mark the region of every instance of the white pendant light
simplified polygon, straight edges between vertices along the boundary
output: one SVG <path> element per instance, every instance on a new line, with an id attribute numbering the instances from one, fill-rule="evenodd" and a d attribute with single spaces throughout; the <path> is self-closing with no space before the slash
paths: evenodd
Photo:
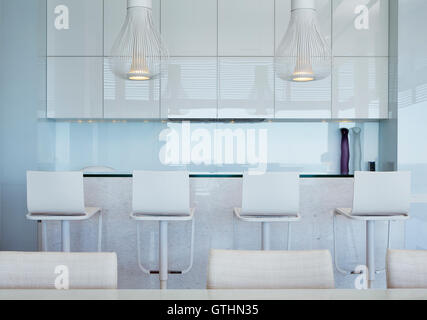
<path id="1" fill-rule="evenodd" d="M 113 46 L 111 59 L 113 72 L 118 76 L 127 80 L 139 81 L 150 80 L 154 78 L 160 74 L 161 64 L 162 59 L 166 59 L 168 55 L 167 49 L 164 46 L 160 35 L 154 26 L 152 14 L 152 0 L 128 0 L 127 5 L 127 17 L 119 35 Z"/>
<path id="2" fill-rule="evenodd" d="M 325 39 L 321 34 L 317 19 L 317 13 L 315 5 L 315 0 L 292 0 L 291 19 L 286 33 L 277 50 L 275 59 L 276 71 L 277 75 L 282 79 L 286 81 L 303 82 L 307 82 L 319 80 L 326 78 L 331 74 L 331 50 Z"/>

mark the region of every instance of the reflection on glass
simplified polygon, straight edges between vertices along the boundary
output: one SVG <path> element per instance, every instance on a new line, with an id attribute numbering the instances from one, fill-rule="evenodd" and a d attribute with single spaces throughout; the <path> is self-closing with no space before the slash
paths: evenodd
<path id="1" fill-rule="evenodd" d="M 219 118 L 274 118 L 273 73 L 273 59 L 269 58 L 222 58 L 220 61 L 220 85 Z"/>
<path id="2" fill-rule="evenodd" d="M 168 66 L 164 66 L 164 72 L 162 78 L 162 107 L 168 110 L 169 117 L 174 118 L 216 118 L 217 114 L 217 58 L 176 58 L 170 60 Z"/>
<path id="3" fill-rule="evenodd" d="M 350 128 L 356 126 L 362 128 L 362 169 L 365 170 L 368 161 L 378 161 L 378 135 L 379 126 L 378 122 L 342 123 L 335 122 L 277 123 L 192 123 L 128 122 L 119 121 L 83 122 L 40 122 L 39 130 L 40 140 L 39 162 L 46 170 L 77 170 L 91 166 L 105 166 L 114 168 L 120 172 L 130 172 L 134 170 L 169 170 L 175 167 L 184 167 L 191 171 L 210 172 L 241 172 L 262 163 L 266 163 L 266 170 L 275 171 L 287 171 L 296 170 L 304 173 L 339 174 L 339 165 L 340 127 Z M 172 146 L 176 159 L 166 164 L 162 159 L 162 153 L 168 140 L 164 138 L 172 129 L 175 135 Z"/>

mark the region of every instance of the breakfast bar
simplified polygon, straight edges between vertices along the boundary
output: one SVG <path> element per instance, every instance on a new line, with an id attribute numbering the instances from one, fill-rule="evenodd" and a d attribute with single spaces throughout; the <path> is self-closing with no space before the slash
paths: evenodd
<path id="1" fill-rule="evenodd" d="M 191 207 L 195 207 L 195 246 L 194 265 L 191 272 L 183 276 L 170 275 L 170 289 L 205 289 L 209 248 L 221 249 L 259 250 L 261 246 L 261 224 L 242 223 L 234 217 L 233 208 L 241 206 L 242 196 L 242 173 L 201 174 L 195 173 L 190 175 L 190 189 Z M 156 276 L 145 275 L 138 267 L 135 223 L 129 219 L 132 208 L 132 173 L 87 173 L 84 180 L 86 202 L 89 206 L 102 208 L 103 222 L 103 251 L 117 252 L 119 263 L 119 288 L 158 288 L 158 280 Z M 353 199 L 353 177 L 302 175 L 300 191 L 301 221 L 293 224 L 290 250 L 308 250 L 327 249 L 333 252 L 333 212 L 335 208 L 351 208 Z M 337 246 L 341 266 L 353 270 L 359 265 L 365 265 L 365 225 L 360 222 L 350 222 L 338 217 L 337 236 Z M 190 249 L 191 222 L 173 224 L 169 225 L 170 268 L 177 271 L 188 264 Z M 141 257 L 154 271 L 158 266 L 158 225 L 153 222 L 143 222 L 141 226 Z M 89 223 L 75 223 L 71 225 L 72 251 L 96 251 L 97 224 L 96 220 Z M 272 226 L 271 235 L 271 246 L 273 250 L 287 250 L 287 225 L 278 223 Z M 60 250 L 60 229 L 58 224 L 53 223 L 48 226 L 48 236 L 49 250 Z M 404 244 L 404 223 L 392 223 L 392 248 L 401 248 Z M 336 288 L 353 289 L 356 276 L 345 277 L 336 271 Z M 387 242 L 378 242 L 377 253 L 379 268 L 383 268 Z M 379 239 L 386 239 L 387 223 L 377 223 L 377 235 Z M 385 288 L 385 274 L 380 274 L 376 282 L 379 288 Z"/>

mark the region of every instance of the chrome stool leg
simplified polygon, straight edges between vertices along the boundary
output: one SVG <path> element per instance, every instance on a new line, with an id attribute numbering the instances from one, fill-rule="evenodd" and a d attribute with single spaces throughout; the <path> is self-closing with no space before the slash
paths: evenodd
<path id="1" fill-rule="evenodd" d="M 168 221 L 160 221 L 159 224 L 159 267 L 160 289 L 167 289 L 168 271 Z"/>
<path id="2" fill-rule="evenodd" d="M 388 251 L 391 247 L 391 221 L 388 221 L 388 236 L 387 245 L 387 249 Z M 376 274 L 380 274 L 386 272 L 386 271 L 385 267 L 384 269 L 378 270 L 376 270 Z"/>
<path id="3" fill-rule="evenodd" d="M 42 226 L 42 251 L 47 252 L 48 250 L 47 232 L 47 222 L 43 221 L 41 222 Z"/>
<path id="4" fill-rule="evenodd" d="M 62 233 L 62 251 L 65 252 L 69 252 L 71 251 L 70 244 L 70 222 L 65 220 L 64 219 L 61 223 L 62 229 L 61 227 Z"/>
<path id="5" fill-rule="evenodd" d="M 368 288 L 372 288 L 373 283 L 375 280 L 376 271 L 375 262 L 375 221 L 367 221 L 366 232 L 366 243 L 367 247 L 366 252 L 366 264 L 368 268 L 369 277 L 368 280 Z"/>
<path id="6" fill-rule="evenodd" d="M 103 221 L 102 212 L 103 211 L 99 212 L 98 221 L 98 235 L 97 250 L 98 252 L 102 252 L 102 237 Z"/>
<path id="7" fill-rule="evenodd" d="M 267 222 L 262 222 L 262 250 L 264 251 L 268 251 L 271 249 L 270 244 L 270 240 L 271 224 Z"/>

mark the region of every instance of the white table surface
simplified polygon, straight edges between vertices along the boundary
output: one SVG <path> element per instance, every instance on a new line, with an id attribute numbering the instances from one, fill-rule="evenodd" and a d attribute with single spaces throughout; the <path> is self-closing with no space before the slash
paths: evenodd
<path id="1" fill-rule="evenodd" d="M 72 290 L 68 291 L 46 290 L 0 290 L 0 300 L 427 300 L 427 290 L 369 290 L 365 291 L 351 290 L 267 290 L 201 290 L 168 290 L 164 291 L 156 290 Z"/>

